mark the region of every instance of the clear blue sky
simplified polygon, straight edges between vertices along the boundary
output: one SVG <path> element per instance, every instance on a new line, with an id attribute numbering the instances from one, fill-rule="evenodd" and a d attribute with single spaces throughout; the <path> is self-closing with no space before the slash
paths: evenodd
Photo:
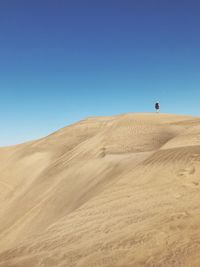
<path id="1" fill-rule="evenodd" d="M 117 114 L 128 112 L 152 112 L 154 102 L 159 99 L 163 113 L 172 113 L 200 115 L 200 1 L 190 0 L 103 0 L 1 0 L 0 6 L 0 146 L 18 143 L 43 136 L 59 128 L 88 116 Z"/>

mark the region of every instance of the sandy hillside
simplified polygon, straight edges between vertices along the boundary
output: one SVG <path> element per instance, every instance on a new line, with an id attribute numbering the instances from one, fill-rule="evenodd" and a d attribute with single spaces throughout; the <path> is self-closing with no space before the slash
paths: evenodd
<path id="1" fill-rule="evenodd" d="M 62 129 L 45 138 L 13 147 L 0 148 L 0 267 L 134 267 L 156 267 L 173 266 L 200 267 L 200 143 L 200 118 L 162 114 L 127 114 L 118 116 L 90 118 Z"/>

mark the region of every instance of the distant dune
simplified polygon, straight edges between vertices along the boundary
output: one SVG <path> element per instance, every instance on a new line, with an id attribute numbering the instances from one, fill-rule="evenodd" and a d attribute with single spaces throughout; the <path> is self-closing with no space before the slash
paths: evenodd
<path id="1" fill-rule="evenodd" d="M 62 129 L 42 139 L 20 145 L 0 149 L 0 267 L 162 267 L 200 267 L 200 118 L 165 114 L 143 114 L 127 114 L 110 117 L 92 117 Z"/>

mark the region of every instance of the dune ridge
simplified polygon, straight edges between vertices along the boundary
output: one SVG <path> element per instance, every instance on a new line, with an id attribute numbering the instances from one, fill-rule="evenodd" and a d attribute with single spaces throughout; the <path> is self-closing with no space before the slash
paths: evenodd
<path id="1" fill-rule="evenodd" d="M 134 113 L 108 117 L 92 117 L 66 127 L 42 139 L 11 147 L 0 148 L 0 266 L 9 267 L 47 267 L 51 266 L 66 267 L 95 267 L 186 266 L 200 266 L 200 235 L 198 230 L 200 223 L 199 205 L 200 201 L 200 119 L 196 117 L 167 114 L 138 114 Z"/>

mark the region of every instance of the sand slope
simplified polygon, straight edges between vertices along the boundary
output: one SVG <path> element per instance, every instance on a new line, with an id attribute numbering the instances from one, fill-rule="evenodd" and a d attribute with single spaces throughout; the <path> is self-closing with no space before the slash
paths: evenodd
<path id="1" fill-rule="evenodd" d="M 62 129 L 46 138 L 16 146 L 0 149 L 0 266 L 31 267 L 48 267 L 52 266 L 65 267 L 123 267 L 146 266 L 200 266 L 200 235 L 199 231 L 200 219 L 199 207 L 200 201 L 200 119 L 188 116 L 182 116 L 163 114 L 125 114 L 119 116 L 90 118 Z"/>

